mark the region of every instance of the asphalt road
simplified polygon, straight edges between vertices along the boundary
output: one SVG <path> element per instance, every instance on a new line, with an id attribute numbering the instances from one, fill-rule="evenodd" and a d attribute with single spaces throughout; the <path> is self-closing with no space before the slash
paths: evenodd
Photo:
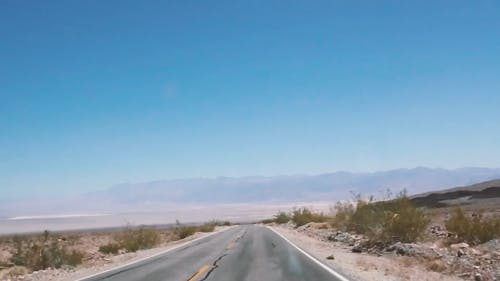
<path id="1" fill-rule="evenodd" d="M 159 256 L 89 278 L 84 281 L 94 281 L 98 280 L 117 281 L 215 281 L 287 281 L 310 280 L 314 281 L 333 280 L 341 281 L 346 280 L 335 276 L 330 270 L 321 265 L 293 246 L 271 230 L 261 226 L 248 225 L 235 227 L 217 234 L 207 237 Z"/>

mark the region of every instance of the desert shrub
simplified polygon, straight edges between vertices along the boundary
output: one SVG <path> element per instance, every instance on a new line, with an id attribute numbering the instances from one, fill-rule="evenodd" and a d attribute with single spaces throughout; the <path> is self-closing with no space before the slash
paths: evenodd
<path id="1" fill-rule="evenodd" d="M 263 219 L 265 220 L 261 220 L 260 223 L 265 224 L 270 224 L 275 222 L 275 220 L 273 219 Z"/>
<path id="2" fill-rule="evenodd" d="M 74 249 L 69 249 L 56 237 L 50 236 L 45 232 L 43 238 L 37 237 L 13 237 L 14 252 L 10 260 L 16 265 L 23 266 L 33 270 L 40 270 L 48 268 L 59 268 L 64 265 L 75 266 L 82 262 L 84 254 Z"/>
<path id="3" fill-rule="evenodd" d="M 422 234 L 425 230 L 430 220 L 423 209 L 417 209 L 407 197 L 403 197 L 392 200 L 392 209 L 384 212 L 384 219 L 381 232 L 380 233 L 380 238 L 384 241 L 391 242 L 395 240 L 408 243 L 409 242 L 415 242 Z"/>
<path id="4" fill-rule="evenodd" d="M 359 201 L 352 215 L 348 209 L 345 215 L 351 219 L 347 219 L 347 229 L 366 235 L 372 242 L 379 242 L 385 244 L 397 241 L 404 242 L 414 242 L 421 236 L 430 220 L 424 210 L 418 208 L 407 198 L 405 194 L 402 194 L 393 200 L 375 202 L 371 201 Z"/>
<path id="5" fill-rule="evenodd" d="M 303 207 L 304 208 L 295 209 L 292 213 L 291 220 L 295 223 L 297 227 L 304 225 L 311 222 L 324 222 L 328 220 L 328 217 L 326 216 L 322 213 L 318 213 L 314 212 L 307 208 Z"/>
<path id="6" fill-rule="evenodd" d="M 348 202 L 345 203 L 339 202 L 337 202 L 332 211 L 334 213 L 334 217 L 332 222 L 333 226 L 343 230 L 347 230 L 348 227 L 355 210 L 354 205 Z"/>
<path id="7" fill-rule="evenodd" d="M 197 227 L 197 231 L 202 232 L 213 232 L 215 228 L 216 224 L 217 223 L 207 223 L 202 225 L 201 225 Z"/>
<path id="8" fill-rule="evenodd" d="M 142 228 L 134 229 L 130 228 L 116 235 L 116 238 L 115 238 L 120 246 L 129 252 L 135 252 L 139 250 L 151 248 L 159 244 L 160 240 L 160 236 L 157 230 L 149 228 L 141 227 Z"/>
<path id="9" fill-rule="evenodd" d="M 122 247 L 119 243 L 116 243 L 112 242 L 107 244 L 99 246 L 99 250 L 101 253 L 108 254 L 117 254 Z"/>
<path id="10" fill-rule="evenodd" d="M 209 224 L 213 224 L 215 226 L 228 226 L 232 225 L 231 222 L 226 220 L 226 221 L 213 220 L 213 221 L 206 223 Z"/>
<path id="11" fill-rule="evenodd" d="M 174 232 L 178 237 L 179 239 L 183 239 L 192 235 L 196 233 L 197 232 L 212 232 L 214 231 L 216 226 L 220 225 L 220 223 L 215 221 L 209 222 L 202 225 L 182 225 L 178 220 L 176 223 L 176 227 L 174 228 Z"/>
<path id="12" fill-rule="evenodd" d="M 178 226 L 175 228 L 175 232 L 179 238 L 179 239 L 183 239 L 192 235 L 196 233 L 197 229 L 196 226 Z"/>
<path id="13" fill-rule="evenodd" d="M 76 266 L 82 263 L 84 256 L 85 255 L 81 252 L 73 249 L 74 250 L 67 251 L 64 253 L 63 260 L 63 264 L 72 266 Z"/>
<path id="14" fill-rule="evenodd" d="M 281 211 L 274 216 L 273 222 L 280 224 L 284 224 L 289 222 L 291 220 L 291 216 L 288 213 Z"/>
<path id="15" fill-rule="evenodd" d="M 453 210 L 453 211 L 449 219 L 446 220 L 445 225 L 447 230 L 455 234 L 455 237 L 451 238 L 455 242 L 464 241 L 473 244 L 483 243 L 496 238 L 500 237 L 500 217 L 496 216 L 490 217 L 488 218 L 484 216 L 482 212 L 470 215 L 467 215 L 462 208 L 458 207 Z"/>

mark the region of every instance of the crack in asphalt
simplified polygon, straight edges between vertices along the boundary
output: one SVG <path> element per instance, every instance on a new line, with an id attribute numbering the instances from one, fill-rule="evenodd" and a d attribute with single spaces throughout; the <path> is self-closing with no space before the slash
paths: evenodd
<path id="1" fill-rule="evenodd" d="M 218 264 L 217 263 L 224 257 L 228 255 L 226 253 L 222 255 L 217 258 L 212 265 L 212 267 L 207 273 L 204 278 L 199 281 L 203 281 L 207 280 L 207 279 L 210 275 L 218 266 Z"/>
<path id="2" fill-rule="evenodd" d="M 229 250 L 230 249 L 225 249 L 222 255 L 217 258 L 213 263 L 211 268 L 204 277 L 204 278 L 199 281 L 205 281 L 216 268 L 218 268 L 218 262 L 222 260 L 222 258 L 223 258 L 229 254 L 227 253 Z M 242 238 L 243 238 L 247 231 L 246 229 L 243 233 L 234 240 L 234 243 L 236 243 Z"/>
<path id="3" fill-rule="evenodd" d="M 218 264 L 222 259 L 223 258 L 229 254 L 227 252 L 230 250 L 226 248 L 223 252 L 223 254 L 216 259 L 212 264 L 211 268 L 210 269 L 203 278 L 198 281 L 203 281 L 207 280 L 213 271 L 219 266 Z M 237 243 L 241 238 L 243 238 L 247 231 L 245 228 L 245 231 L 234 240 L 233 243 Z M 196 275 L 196 273 L 194 273 L 188 280 Z"/>

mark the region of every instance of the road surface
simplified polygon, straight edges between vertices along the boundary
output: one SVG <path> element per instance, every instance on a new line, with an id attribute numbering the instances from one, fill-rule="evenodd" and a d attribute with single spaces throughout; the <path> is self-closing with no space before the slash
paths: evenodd
<path id="1" fill-rule="evenodd" d="M 265 227 L 253 225 L 245 225 L 236 227 L 196 241 L 161 255 L 137 263 L 113 270 L 83 280 L 86 281 L 202 281 L 291 281 L 305 280 L 320 281 L 327 280 L 346 281 L 341 276 L 337 276 L 331 269 L 314 260 L 305 253 L 289 243 L 273 231 Z"/>

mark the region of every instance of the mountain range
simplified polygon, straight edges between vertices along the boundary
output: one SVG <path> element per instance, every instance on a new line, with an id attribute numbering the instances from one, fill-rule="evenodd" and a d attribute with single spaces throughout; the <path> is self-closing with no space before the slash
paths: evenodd
<path id="1" fill-rule="evenodd" d="M 49 202 L 40 202 L 36 200 L 26 200 L 4 204 L 0 211 L 0 216 L 86 212 L 115 212 L 152 211 L 173 208 L 177 206 L 204 206 L 222 204 L 265 203 L 333 202 L 351 198 L 353 194 L 372 195 L 379 198 L 385 194 L 387 189 L 397 192 L 405 189 L 408 194 L 424 193 L 429 191 L 467 185 L 489 180 L 500 178 L 500 169 L 480 168 L 473 168 L 447 169 L 418 167 L 410 169 L 399 169 L 377 172 L 338 172 L 315 175 L 292 175 L 236 177 L 199 178 L 166 180 L 138 183 L 124 183 L 113 186 L 105 190 L 84 194 L 69 198 L 55 198 Z"/>

